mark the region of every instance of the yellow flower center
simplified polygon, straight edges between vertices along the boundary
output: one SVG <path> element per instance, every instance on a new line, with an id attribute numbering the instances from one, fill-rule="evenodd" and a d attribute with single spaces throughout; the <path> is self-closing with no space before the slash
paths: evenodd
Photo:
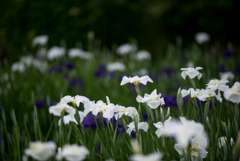
<path id="1" fill-rule="evenodd" d="M 133 83 L 135 84 L 134 85 L 137 87 L 138 87 L 140 83 L 141 82 L 137 81 Z"/>

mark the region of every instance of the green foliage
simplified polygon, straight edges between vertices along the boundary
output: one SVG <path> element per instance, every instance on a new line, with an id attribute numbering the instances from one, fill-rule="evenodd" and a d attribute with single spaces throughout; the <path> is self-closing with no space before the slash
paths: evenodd
<path id="1" fill-rule="evenodd" d="M 105 50 L 101 50 L 94 46 L 89 49 L 94 53 L 94 59 L 90 60 L 84 60 L 77 58 L 70 60 L 76 66 L 71 70 L 64 65 L 69 60 L 66 56 L 57 60 L 50 61 L 45 58 L 42 58 L 48 62 L 48 69 L 53 69 L 60 67 L 61 71 L 50 71 L 41 72 L 37 69 L 32 67 L 27 67 L 23 73 L 13 72 L 10 70 L 11 64 L 7 64 L 6 69 L 0 69 L 1 73 L 1 77 L 0 81 L 1 85 L 0 101 L 3 107 L 1 112 L 0 127 L 1 142 L 0 147 L 1 160 L 21 160 L 24 153 L 24 149 L 28 148 L 29 142 L 38 140 L 43 141 L 53 140 L 59 148 L 66 144 L 73 144 L 84 145 L 89 149 L 90 154 L 86 160 L 105 160 L 111 158 L 118 160 L 126 160 L 134 153 L 131 144 L 132 136 L 123 131 L 117 133 L 120 128 L 118 125 L 114 127 L 114 123 L 107 120 L 105 125 L 103 119 L 94 119 L 97 125 L 96 130 L 90 128 L 86 128 L 80 123 L 77 125 L 73 123 L 65 126 L 61 120 L 59 127 L 58 122 L 59 118 L 49 114 L 49 108 L 54 102 L 57 103 L 64 96 L 69 95 L 73 96 L 78 95 L 82 95 L 87 97 L 91 100 L 104 100 L 108 95 L 112 103 L 138 108 L 141 114 L 147 112 L 149 128 L 147 133 L 137 129 L 136 136 L 144 154 L 160 151 L 164 153 L 164 160 L 182 159 L 174 149 L 175 140 L 173 138 L 163 137 L 158 138 L 155 134 L 156 129 L 152 124 L 158 121 L 165 121 L 169 116 L 167 113 L 167 107 L 163 106 L 162 111 L 158 108 L 154 110 L 149 108 L 144 104 L 140 104 L 136 102 L 137 93 L 131 90 L 131 85 L 120 86 L 120 81 L 123 75 L 136 75 L 140 68 L 145 68 L 149 71 L 153 78 L 154 83 L 150 84 L 141 88 L 137 94 L 151 93 L 155 88 L 159 92 L 167 96 L 177 96 L 178 108 L 172 106 L 170 116 L 175 118 L 182 116 L 203 124 L 209 139 L 208 154 L 206 160 L 233 160 L 233 148 L 228 141 L 226 149 L 221 149 L 217 146 L 219 137 L 226 136 L 229 141 L 232 137 L 236 142 L 239 129 L 239 104 L 234 105 L 224 99 L 222 103 L 212 98 L 212 108 L 208 102 L 205 104 L 198 104 L 195 99 L 189 99 L 185 104 L 181 95 L 177 91 L 180 85 L 182 89 L 187 89 L 194 86 L 187 80 L 183 80 L 180 75 L 180 67 L 186 67 L 187 62 L 192 61 L 194 65 L 203 67 L 202 73 L 203 77 L 199 80 L 194 79 L 194 85 L 199 89 L 204 88 L 211 78 L 219 78 L 219 73 L 217 69 L 219 65 L 224 64 L 225 68 L 234 72 L 238 65 L 236 62 L 240 61 L 237 55 L 226 59 L 221 55 L 222 51 L 216 46 L 211 47 L 211 52 L 209 52 L 209 48 L 195 44 L 185 50 L 180 44 L 169 45 L 166 56 L 160 57 L 154 63 L 146 61 L 140 62 L 133 59 L 135 54 L 122 56 L 114 56 L 115 52 Z M 123 62 L 127 68 L 125 73 L 117 72 L 115 77 L 108 76 L 96 77 L 95 73 L 101 65 L 116 61 Z M 131 121 L 127 117 L 118 120 L 126 130 L 128 125 Z M 71 86 L 71 79 L 80 79 L 84 82 L 82 86 Z M 40 108 L 36 108 L 35 102 L 45 100 L 46 102 L 44 106 Z M 234 82 L 240 79 L 239 73 L 236 73 L 234 80 L 230 81 L 229 86 L 232 86 Z M 173 70 L 173 74 L 168 75 L 164 70 L 167 66 Z M 80 116 L 76 116 L 78 123 Z M 140 117 L 143 120 L 142 114 Z M 33 50 L 28 49 L 29 52 Z"/>

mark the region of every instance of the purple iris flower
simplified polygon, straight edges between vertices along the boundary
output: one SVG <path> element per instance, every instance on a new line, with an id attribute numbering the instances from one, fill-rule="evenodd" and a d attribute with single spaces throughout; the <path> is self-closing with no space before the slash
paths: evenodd
<path id="1" fill-rule="evenodd" d="M 109 72 L 108 74 L 111 78 L 115 78 L 116 77 L 116 73 L 114 72 Z"/>
<path id="2" fill-rule="evenodd" d="M 167 68 L 164 68 L 164 73 L 167 74 L 168 77 L 171 76 L 174 72 L 173 68 L 169 67 L 165 67 Z"/>
<path id="3" fill-rule="evenodd" d="M 46 104 L 46 100 L 40 100 L 42 101 L 37 101 L 36 100 L 35 105 L 37 108 L 41 108 L 45 106 Z"/>
<path id="4" fill-rule="evenodd" d="M 70 87 L 73 88 L 77 86 L 77 87 L 81 88 L 83 86 L 84 82 L 82 79 L 74 78 L 73 77 L 70 81 Z"/>
<path id="5" fill-rule="evenodd" d="M 134 138 L 136 138 L 136 133 L 137 132 L 133 131 L 131 133 L 132 138 L 136 139 Z"/>
<path id="6" fill-rule="evenodd" d="M 176 107 L 177 107 L 177 101 L 176 96 L 167 96 L 163 95 L 164 100 L 165 102 L 165 106 Z"/>
<path id="7" fill-rule="evenodd" d="M 224 53 L 224 58 L 229 58 L 233 56 L 234 55 L 234 51 L 230 49 L 226 49 L 228 50 Z"/>
<path id="8" fill-rule="evenodd" d="M 83 123 L 84 128 L 89 128 L 90 127 L 94 129 L 96 129 L 96 123 L 95 122 L 96 116 L 90 114 L 88 115 L 87 115 Z"/>
<path id="9" fill-rule="evenodd" d="M 148 116 L 147 113 L 144 113 L 142 116 L 143 120 L 146 121 L 148 120 Z"/>
<path id="10" fill-rule="evenodd" d="M 135 85 L 133 84 L 131 84 L 131 89 L 134 93 L 138 93 L 136 91 Z M 143 87 L 143 84 L 140 83 L 138 87 L 140 91 Z"/>
<path id="11" fill-rule="evenodd" d="M 222 73 L 220 72 L 225 72 L 226 70 L 224 65 L 220 65 L 217 69 L 218 74 L 219 72 Z"/>
<path id="12" fill-rule="evenodd" d="M 72 70 L 75 68 L 75 65 L 69 61 L 68 61 L 65 63 L 65 67 L 67 67 L 67 69 Z"/>
<path id="13" fill-rule="evenodd" d="M 106 66 L 103 64 L 101 64 L 97 70 L 95 72 L 95 76 L 99 78 L 100 77 L 105 77 L 107 73 Z"/>
<path id="14" fill-rule="evenodd" d="M 68 73 L 64 73 L 66 74 L 63 74 L 63 77 L 66 79 L 70 78 L 69 77 Z"/>
<path id="15" fill-rule="evenodd" d="M 58 65 L 54 67 L 54 71 L 58 72 L 59 73 L 63 72 L 62 71 L 62 67 Z"/>
<path id="16" fill-rule="evenodd" d="M 0 109 L 2 113 L 3 111 L 3 107 L 0 101 Z"/>
<path id="17" fill-rule="evenodd" d="M 237 75 L 240 74 L 240 66 L 238 66 L 235 70 L 235 74 Z"/>

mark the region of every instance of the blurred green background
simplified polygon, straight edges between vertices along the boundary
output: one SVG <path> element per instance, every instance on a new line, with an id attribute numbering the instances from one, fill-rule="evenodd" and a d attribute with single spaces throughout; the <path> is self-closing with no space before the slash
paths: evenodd
<path id="1" fill-rule="evenodd" d="M 139 46 L 143 49 L 149 50 L 152 54 L 164 54 L 164 50 L 169 42 L 175 42 L 177 37 L 181 37 L 184 45 L 188 45 L 194 42 L 194 37 L 195 33 L 202 31 L 209 33 L 211 38 L 211 42 L 219 42 L 225 45 L 229 42 L 235 44 L 239 44 L 240 26 L 239 17 L 237 13 L 240 5 L 239 1 L 235 0 L 213 0 L 209 1 L 199 0 L 188 0 L 184 1 L 176 0 L 161 0 L 157 1 L 153 0 L 94 0 L 43 0 L 39 1 L 27 0 L 7 0 L 1 2 L 0 9 L 1 14 L 0 19 L 0 55 L 1 65 L 4 60 L 12 62 L 18 60 L 19 56 L 27 49 L 31 47 L 31 43 L 33 38 L 39 35 L 45 34 L 49 35 L 49 46 L 54 45 L 60 45 L 60 42 L 65 41 L 67 48 L 75 47 L 77 43 L 81 43 L 83 49 L 87 48 L 89 33 L 94 34 L 95 39 L 99 40 L 98 46 L 103 47 L 107 47 L 111 49 L 112 45 L 117 45 L 132 41 L 137 42 Z"/>

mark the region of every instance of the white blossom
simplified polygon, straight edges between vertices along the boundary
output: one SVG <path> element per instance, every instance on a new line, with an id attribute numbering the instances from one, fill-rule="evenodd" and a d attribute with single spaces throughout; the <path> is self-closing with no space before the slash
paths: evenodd
<path id="1" fill-rule="evenodd" d="M 133 119 L 139 119 L 139 115 L 136 109 L 137 108 L 131 107 L 127 107 L 127 108 L 123 106 L 117 105 L 115 107 L 116 111 L 115 118 L 118 119 L 122 117 L 123 115 L 131 117 Z"/>
<path id="2" fill-rule="evenodd" d="M 11 67 L 11 71 L 16 72 L 16 71 L 22 73 L 25 71 L 25 67 L 23 63 L 19 62 L 14 63 Z"/>
<path id="3" fill-rule="evenodd" d="M 188 68 L 181 68 L 182 72 L 181 75 L 183 79 L 186 79 L 186 75 L 187 76 L 191 79 L 196 78 L 194 77 L 198 77 L 199 80 L 202 76 L 202 74 L 197 70 L 201 70 L 202 68 L 203 67 L 198 67 L 194 68 L 190 67 Z"/>
<path id="4" fill-rule="evenodd" d="M 202 44 L 209 41 L 210 39 L 210 38 L 209 34 L 208 34 L 204 32 L 200 32 L 195 35 L 195 39 L 198 44 Z"/>
<path id="5" fill-rule="evenodd" d="M 64 158 L 68 161 L 80 161 L 84 160 L 87 156 L 88 154 L 89 156 L 89 150 L 84 146 L 79 146 L 75 144 L 71 145 L 66 145 L 62 148 L 63 149 L 59 151 L 56 157 L 59 161 L 60 160 Z"/>
<path id="6" fill-rule="evenodd" d="M 109 63 L 107 66 L 107 70 L 110 72 L 114 71 L 118 71 L 122 72 L 126 70 L 126 68 L 124 64 L 120 62 L 116 62 L 112 63 Z"/>
<path id="7" fill-rule="evenodd" d="M 161 96 L 160 92 L 158 95 L 156 89 L 150 94 L 145 94 L 144 97 L 142 97 L 138 95 L 136 99 L 138 103 L 139 102 L 143 103 L 146 102 L 149 107 L 153 109 L 156 109 L 160 104 L 161 106 L 165 104 L 164 99 L 159 97 L 161 97 Z"/>
<path id="8" fill-rule="evenodd" d="M 149 82 L 153 83 L 153 81 L 148 75 L 144 75 L 146 76 L 138 77 L 139 76 L 129 77 L 125 76 L 123 77 L 121 82 L 120 84 L 121 86 L 126 84 L 129 83 L 134 83 L 137 87 L 141 82 L 141 84 L 146 85 L 148 81 Z"/>
<path id="9" fill-rule="evenodd" d="M 48 40 L 48 35 L 40 35 L 42 36 L 38 36 L 34 38 L 32 42 L 32 46 L 40 45 L 43 46 L 47 44 Z"/>
<path id="10" fill-rule="evenodd" d="M 71 122 L 75 122 L 73 123 L 78 124 L 74 116 L 74 115 L 69 114 L 64 116 L 63 117 L 63 122 L 65 125 L 70 123 Z M 58 123 L 59 127 L 61 124 L 61 118 Z"/>
<path id="11" fill-rule="evenodd" d="M 229 72 L 224 72 L 220 73 L 220 79 L 229 80 L 233 80 L 234 78 L 234 74 L 232 72 L 228 71 Z"/>
<path id="12" fill-rule="evenodd" d="M 65 53 L 65 49 L 62 47 L 55 46 L 50 49 L 49 50 L 47 53 L 47 57 L 49 60 L 53 60 L 64 56 Z"/>
<path id="13" fill-rule="evenodd" d="M 79 106 L 80 105 L 78 104 L 83 103 L 83 104 L 89 101 L 89 99 L 87 97 L 83 96 L 77 95 L 73 97 L 69 95 L 62 97 L 60 101 L 62 103 L 66 103 L 66 104 L 71 102 L 77 106 L 78 108 Z"/>
<path id="14" fill-rule="evenodd" d="M 25 155 L 30 156 L 35 159 L 39 161 L 45 161 L 49 159 L 52 155 L 54 155 L 56 147 L 56 144 L 55 143 L 51 141 L 47 142 L 43 142 L 38 141 L 34 142 L 30 142 L 29 144 L 29 148 L 25 149 L 24 151 Z"/>
<path id="15" fill-rule="evenodd" d="M 147 122 L 139 122 L 137 123 L 138 125 L 138 130 L 141 129 L 145 131 L 146 133 L 147 131 L 149 126 Z M 132 131 L 135 131 L 135 124 L 136 123 L 132 122 L 128 125 L 126 126 L 129 128 L 125 131 L 130 135 Z"/>
<path id="16" fill-rule="evenodd" d="M 163 130 L 162 135 L 167 136 L 174 136 L 178 144 L 180 144 L 181 147 L 187 147 L 191 139 L 199 133 L 203 133 L 204 132 L 204 128 L 203 125 L 192 120 L 188 120 L 184 117 L 180 117 L 180 121 L 172 120 L 165 126 L 164 126 Z"/>
<path id="17" fill-rule="evenodd" d="M 135 52 L 137 47 L 135 45 L 129 44 L 124 44 L 120 46 L 119 46 L 116 51 L 118 55 L 125 55 L 130 53 L 131 52 Z"/>
<path id="18" fill-rule="evenodd" d="M 83 49 L 75 48 L 70 49 L 68 50 L 68 54 L 69 58 L 80 58 L 90 60 L 93 58 L 93 54 L 89 52 L 85 51 L 81 50 Z"/>
<path id="19" fill-rule="evenodd" d="M 157 129 L 155 133 L 158 137 L 158 138 L 162 135 L 164 127 L 165 126 L 167 126 L 170 122 L 172 118 L 173 117 L 169 117 L 167 120 L 166 119 L 164 123 L 160 122 L 154 123 L 154 125 Z"/>
<path id="20" fill-rule="evenodd" d="M 207 84 L 207 89 L 211 89 L 216 90 L 225 91 L 230 87 L 225 84 L 229 82 L 228 80 L 221 79 L 223 80 L 214 79 L 213 80 L 209 80 L 211 81 Z"/>
<path id="21" fill-rule="evenodd" d="M 155 152 L 147 155 L 139 154 L 135 154 L 131 156 L 130 160 L 133 161 L 161 161 L 161 160 L 163 156 L 163 154 L 159 152 Z"/>
<path id="22" fill-rule="evenodd" d="M 61 103 L 55 104 L 57 105 L 50 106 L 49 111 L 51 113 L 55 115 L 56 116 L 61 116 L 61 115 L 65 110 L 68 114 L 75 115 L 76 111 L 73 107 L 68 105 L 69 104 L 63 103 L 59 102 Z"/>
<path id="23" fill-rule="evenodd" d="M 221 136 L 223 137 L 219 137 L 218 140 L 218 144 L 219 148 L 221 148 L 225 146 L 226 146 L 228 140 L 226 136 Z M 230 138 L 230 145 L 232 146 L 234 143 L 233 138 Z"/>
<path id="24" fill-rule="evenodd" d="M 100 112 L 102 113 L 104 118 L 106 118 L 110 120 L 114 115 L 115 111 L 115 105 L 113 104 L 108 104 L 108 105 L 101 100 L 100 100 L 95 103 L 90 105 L 93 107 L 90 107 L 93 115 L 95 115 L 95 116 Z"/>
<path id="25" fill-rule="evenodd" d="M 207 153 L 206 149 L 208 145 L 208 138 L 205 132 L 201 131 L 195 135 L 190 139 L 190 147 L 191 159 L 192 161 L 196 161 L 200 160 L 198 158 L 200 157 L 202 159 L 207 157 L 208 151 Z M 174 148 L 180 155 L 184 156 L 184 152 L 186 155 L 187 151 L 187 146 L 183 146 L 180 144 L 175 144 Z"/>
<path id="26" fill-rule="evenodd" d="M 136 54 L 136 60 L 140 61 L 149 60 L 151 59 L 151 55 L 148 51 L 142 50 L 140 52 L 139 50 Z"/>
<path id="27" fill-rule="evenodd" d="M 232 88 L 227 89 L 224 93 L 224 95 L 225 99 L 226 99 L 234 103 L 240 103 L 240 84 L 239 82 L 235 82 L 233 86 L 232 87 Z"/>

